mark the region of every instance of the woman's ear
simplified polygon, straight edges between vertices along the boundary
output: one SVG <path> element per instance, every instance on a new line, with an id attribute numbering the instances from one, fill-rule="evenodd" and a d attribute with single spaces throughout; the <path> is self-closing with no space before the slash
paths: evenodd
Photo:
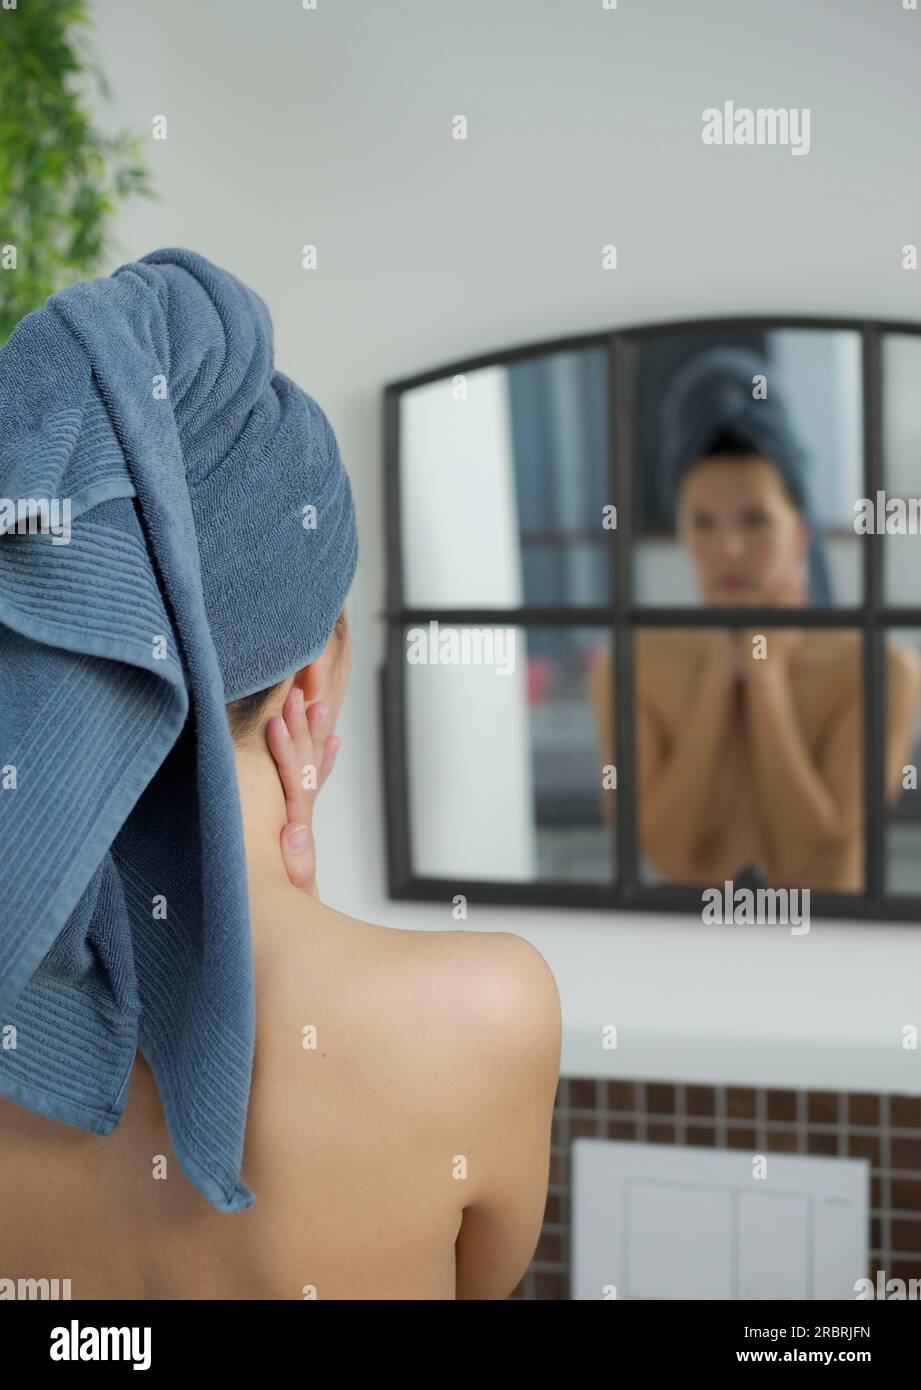
<path id="1" fill-rule="evenodd" d="M 299 686 L 304 696 L 305 704 L 309 703 L 319 696 L 321 685 L 321 672 L 319 668 L 319 662 L 315 660 L 304 666 L 295 672 L 292 682 L 292 686 Z"/>

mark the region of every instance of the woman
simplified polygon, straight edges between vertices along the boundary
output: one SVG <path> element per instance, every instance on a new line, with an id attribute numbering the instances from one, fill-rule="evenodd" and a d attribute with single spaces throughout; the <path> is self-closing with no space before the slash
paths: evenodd
<path id="1" fill-rule="evenodd" d="M 669 883 L 718 884 L 754 867 L 769 885 L 850 892 L 863 890 L 862 639 L 854 630 L 806 628 L 725 628 L 639 629 L 636 634 L 636 726 L 639 848 Z M 700 598 L 706 606 L 802 608 L 810 601 L 810 585 L 827 599 L 802 482 L 802 463 L 778 400 L 753 400 L 752 382 L 765 374 L 748 354 L 719 350 L 696 358 L 676 382 L 666 406 L 665 467 L 676 502 L 678 536 L 690 558 Z M 887 645 L 886 799 L 895 801 L 911 743 L 921 687 L 921 659 L 908 645 Z M 594 669 L 592 694 L 605 762 L 613 761 L 611 655 Z"/>
<path id="2" fill-rule="evenodd" d="M 9 1195 L 0 1215 L 1 1276 L 10 1280 L 67 1277 L 72 1299 L 435 1299 L 508 1297 L 529 1264 L 543 1219 L 560 1042 L 559 994 L 542 956 L 512 933 L 391 930 L 341 914 L 318 900 L 310 817 L 339 745 L 333 733 L 348 680 L 351 640 L 341 595 L 355 567 L 341 558 L 352 529 L 351 498 L 328 425 L 315 403 L 273 368 L 269 315 L 251 291 L 201 257 L 179 249 L 155 252 L 112 276 L 51 298 L 0 354 L 20 393 L 62 352 L 69 360 L 56 392 L 85 377 L 78 343 L 88 351 L 101 399 L 87 383 L 70 419 L 33 401 L 8 452 L 49 425 L 61 450 L 77 433 L 76 414 L 108 409 L 131 467 L 130 492 L 116 470 L 99 480 L 111 441 L 102 413 L 93 414 L 84 515 L 74 525 L 75 556 L 65 559 L 32 536 L 0 536 L 0 637 L 9 670 L 28 685 L 54 634 L 29 646 L 33 610 L 16 587 L 28 566 L 71 565 L 49 602 L 71 602 L 80 580 L 80 546 L 92 561 L 91 603 L 111 551 L 138 568 L 89 626 L 93 643 L 61 638 L 62 697 L 88 669 L 98 682 L 84 718 L 128 703 L 149 620 L 113 645 L 105 623 L 133 624 L 158 585 L 169 602 L 152 622 L 183 650 L 184 717 L 155 750 L 158 769 L 116 837 L 82 896 L 27 987 L 0 1014 L 16 1044 L 0 1061 L 0 1183 Z M 225 848 L 201 855 L 202 915 L 190 927 L 191 950 L 170 991 L 157 993 L 157 970 L 178 945 L 188 884 L 169 875 L 190 844 Z M 245 855 L 245 950 L 227 955 L 236 904 L 221 892 L 235 881 L 233 817 L 222 840 L 207 840 L 209 826 L 229 808 L 238 809 Z M 297 512 L 308 455 L 325 549 L 300 562 Z M 248 1021 L 244 1006 L 217 1047 L 218 1029 L 251 986 L 255 1003 L 252 1077 L 233 1050 Z M 230 958 L 219 986 L 182 999 L 165 1031 L 155 1026 L 190 980 Z M 116 739 L 97 736 L 93 746 L 117 794 L 126 780 Z M 234 1168 L 234 1107 L 223 1103 L 238 1081 L 247 1102 L 241 1166 Z M 135 497 L 155 566 L 133 544 L 136 514 L 111 510 Z M 162 366 L 171 418 L 156 414 L 145 393 Z M 129 1038 L 118 1063 L 105 1107 L 93 1104 L 90 1083 L 109 1088 L 108 1055 Z M 198 550 L 209 635 L 196 629 L 195 554 Z M 163 527 L 173 445 L 183 478 Z M 125 898 L 133 951 L 126 954 L 115 907 Z M 112 382 L 138 354 L 137 373 L 117 397 Z M 16 703 L 10 747 L 34 715 Z M 34 1025 L 49 1015 L 60 1032 L 39 1044 Z M 93 1022 L 72 1030 L 61 999 Z M 20 799 L 17 818 L 0 826 L 26 837 Z M 222 738 L 231 752 L 232 777 L 223 782 Z M 212 709 L 227 710 L 222 734 L 209 720 Z M 31 743 L 19 738 L 20 772 Z M 161 909 L 150 922 L 148 891 Z M 144 459 L 149 430 L 158 444 Z M 16 763 L 4 745 L 0 765 Z"/>

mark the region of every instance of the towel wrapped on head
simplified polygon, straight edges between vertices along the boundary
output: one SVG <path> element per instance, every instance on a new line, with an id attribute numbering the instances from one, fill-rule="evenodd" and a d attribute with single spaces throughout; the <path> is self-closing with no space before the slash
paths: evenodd
<path id="1" fill-rule="evenodd" d="M 676 520 L 678 496 L 682 479 L 695 460 L 707 455 L 720 437 L 729 437 L 748 446 L 750 452 L 770 459 L 777 468 L 795 506 L 811 529 L 808 559 L 812 602 L 823 605 L 831 602 L 830 581 L 809 485 L 808 457 L 797 438 L 787 409 L 768 362 L 752 351 L 736 346 L 712 347 L 696 354 L 680 368 L 667 386 L 662 407 L 660 448 L 657 478 L 661 508 L 673 526 Z M 754 380 L 762 375 L 772 384 L 764 399 L 754 397 Z"/>
<path id="2" fill-rule="evenodd" d="M 324 650 L 358 564 L 354 501 L 332 429 L 320 406 L 274 366 L 272 324 L 264 301 L 232 275 L 190 250 L 158 250 L 102 279 L 75 284 L 23 319 L 0 352 L 0 625 L 0 852 L 6 874 L 0 928 L 0 1094 L 36 1112 L 104 1135 L 115 1130 L 138 1046 L 152 1066 L 178 1161 L 199 1191 L 220 1210 L 242 1210 L 255 1199 L 240 1177 L 254 1047 L 254 984 L 242 823 L 225 704 L 286 678 Z M 67 535 L 42 533 L 26 517 L 42 499 L 69 506 Z"/>

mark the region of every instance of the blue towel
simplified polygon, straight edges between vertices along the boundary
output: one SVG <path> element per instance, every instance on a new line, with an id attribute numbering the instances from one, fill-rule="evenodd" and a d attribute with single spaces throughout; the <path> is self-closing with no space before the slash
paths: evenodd
<path id="1" fill-rule="evenodd" d="M 189 250 L 170 247 L 120 267 L 112 276 L 73 285 L 24 318 L 0 352 L 0 850 L 5 878 L 0 903 L 0 1095 L 43 1115 L 107 1136 L 119 1123 L 137 1047 L 153 1068 L 177 1159 L 192 1183 L 220 1211 L 244 1210 L 256 1199 L 240 1177 L 254 1047 L 254 982 L 242 821 L 225 703 L 274 684 L 322 652 L 348 593 L 358 558 L 353 496 L 330 423 L 317 403 L 273 366 L 272 323 L 264 301 L 232 275 Z"/>

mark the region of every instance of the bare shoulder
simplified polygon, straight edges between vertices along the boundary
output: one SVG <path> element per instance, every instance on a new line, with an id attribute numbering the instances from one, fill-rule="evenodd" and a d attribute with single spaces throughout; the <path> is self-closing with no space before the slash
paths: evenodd
<path id="1" fill-rule="evenodd" d="M 299 944 L 277 954 L 274 985 L 266 981 L 264 1069 L 271 1051 L 280 1083 L 267 1086 L 271 1113 L 263 1114 L 261 1130 L 272 1135 L 271 1154 L 277 1154 L 279 1133 L 292 1134 L 296 1147 L 316 1156 L 315 1134 L 325 1134 L 313 1182 L 304 1184 L 302 1159 L 297 1168 L 299 1194 L 341 1187 L 341 1174 L 354 1176 L 364 1162 L 373 1163 L 378 1217 L 388 1203 L 406 1219 L 442 1222 L 446 1241 L 455 1246 L 457 1298 L 505 1298 L 517 1285 L 535 1250 L 546 1202 L 554 1101 L 559 1077 L 561 1034 L 560 999 L 554 975 L 543 956 L 523 937 L 507 932 L 408 930 L 367 923 L 315 903 L 306 910 L 307 929 L 289 934 Z M 314 1025 L 318 1041 L 305 1069 L 291 1040 L 305 1019 Z"/>
<path id="2" fill-rule="evenodd" d="M 891 639 L 886 646 L 886 656 L 887 678 L 891 689 L 896 688 L 909 692 L 916 696 L 921 690 L 921 652 L 914 646 L 907 642 Z"/>
<path id="3" fill-rule="evenodd" d="M 297 933 L 297 943 L 285 957 L 282 987 L 303 1009 L 305 998 L 367 1051 L 392 1059 L 399 1057 L 403 1076 L 429 1082 L 435 1068 L 443 1079 L 456 1073 L 469 1079 L 472 1067 L 495 1067 L 498 1057 L 516 1048 L 539 1074 L 541 1068 L 558 1068 L 560 1048 L 560 1004 L 556 981 L 544 957 L 525 938 L 506 932 L 415 930 L 386 927 L 354 918 L 321 904 L 311 904 L 308 931 Z M 380 1049 L 365 1048 L 371 1034 L 383 1044 Z M 348 1026 L 360 1018 L 361 1028 Z"/>
<path id="4" fill-rule="evenodd" d="M 441 948 L 451 961 L 451 970 L 457 985 L 455 1004 L 460 1017 L 487 1030 L 492 1028 L 503 1034 L 513 1033 L 524 1039 L 529 1047 L 539 1039 L 559 1032 L 560 1000 L 555 979 L 546 960 L 536 948 L 523 937 L 507 932 L 452 931 L 448 933 L 422 933 L 428 937 L 441 937 Z"/>
<path id="5" fill-rule="evenodd" d="M 804 658 L 812 660 L 815 664 L 827 666 L 836 664 L 853 668 L 859 672 L 862 649 L 862 633 L 854 629 L 817 628 L 805 630 L 802 651 Z"/>
<path id="6" fill-rule="evenodd" d="M 809 634 L 809 640 L 803 646 L 804 666 L 820 676 L 837 678 L 842 688 L 846 687 L 856 694 L 861 691 L 863 679 L 863 641 L 861 633 L 849 629 L 824 631 L 820 629 Z M 891 698 L 900 694 L 911 697 L 921 691 L 921 652 L 911 643 L 897 639 L 888 639 L 885 648 L 886 676 Z"/>
<path id="7" fill-rule="evenodd" d="M 672 670 L 676 667 L 690 667 L 697 663 L 700 638 L 700 631 L 693 629 L 647 627 L 636 630 L 636 656 L 639 675 L 660 676 L 664 670 Z"/>
<path id="8" fill-rule="evenodd" d="M 649 627 L 635 630 L 635 676 L 639 690 L 654 692 L 661 690 L 662 682 L 695 669 L 699 660 L 699 636 L 694 630 L 672 629 Z M 607 710 L 614 699 L 614 648 L 608 644 L 603 650 L 589 671 L 588 682 L 593 701 Z"/>
<path id="9" fill-rule="evenodd" d="M 639 709 L 647 715 L 656 715 L 663 730 L 673 729 L 683 717 L 690 686 L 701 669 L 704 643 L 709 639 L 704 630 L 659 628 L 651 627 L 636 631 L 635 687 Z"/>
<path id="10" fill-rule="evenodd" d="M 400 976 L 416 1026 L 404 1049 L 406 1078 L 435 1131 L 456 1137 L 456 1152 L 476 1151 L 490 1161 L 479 1163 L 467 1189 L 470 1201 L 479 1197 L 508 1153 L 517 1151 L 519 1134 L 525 1144 L 548 1122 L 558 1082 L 561 1047 L 561 1007 L 556 981 L 544 957 L 523 937 L 507 932 L 451 931 L 401 931 L 393 934 Z M 440 1085 L 434 1092 L 431 1079 L 437 1070 Z M 420 1047 L 420 1027 L 425 1032 L 425 1047 Z"/>
<path id="11" fill-rule="evenodd" d="M 799 693 L 808 708 L 814 708 L 824 718 L 833 717 L 846 708 L 857 708 L 862 697 L 863 675 L 862 633 L 851 629 L 807 629 L 797 653 L 794 669 L 794 679 Z"/>
<path id="12" fill-rule="evenodd" d="M 416 1007 L 431 1007 L 431 1024 L 437 1031 L 447 1053 L 468 1069 L 472 1066 L 494 1067 L 498 1057 L 512 1053 L 526 1057 L 537 1074 L 545 1066 L 558 1071 L 560 1047 L 560 1001 L 556 981 L 544 957 L 525 938 L 509 932 L 387 930 L 394 953 L 399 961 L 400 977 L 412 989 Z"/>

